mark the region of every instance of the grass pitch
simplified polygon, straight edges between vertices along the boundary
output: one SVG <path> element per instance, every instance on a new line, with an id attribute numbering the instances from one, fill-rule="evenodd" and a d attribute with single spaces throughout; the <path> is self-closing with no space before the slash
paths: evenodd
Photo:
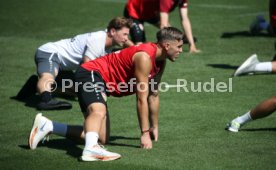
<path id="1" fill-rule="evenodd" d="M 69 0 L 10 0 L 0 2 L 0 85 L 0 111 L 1 115 L 0 124 L 0 169 L 122 169 L 275 169 L 276 145 L 276 114 L 264 119 L 252 122 L 244 127 L 242 131 L 236 134 L 226 132 L 224 128 L 227 122 L 250 109 L 263 100 L 275 95 L 275 75 L 268 75 L 246 76 L 232 79 L 232 92 L 190 92 L 185 91 L 177 92 L 176 88 L 172 88 L 167 92 L 161 93 L 161 101 L 159 131 L 159 140 L 151 151 L 139 149 L 139 131 L 136 113 L 134 96 L 118 99 L 110 97 L 108 103 L 111 114 L 111 144 L 106 146 L 110 150 L 122 154 L 122 159 L 110 162 L 101 162 L 85 163 L 79 162 L 78 158 L 81 154 L 83 146 L 53 135 L 48 143 L 41 145 L 34 151 L 29 150 L 27 146 L 27 140 L 34 116 L 38 112 L 33 106 L 36 102 L 36 98 L 30 100 L 28 104 L 9 99 L 15 95 L 30 75 L 35 73 L 34 53 L 37 47 L 47 42 L 71 37 L 77 34 L 104 29 L 111 18 L 122 15 L 125 1 L 121 0 L 81 0 L 77 1 Z M 162 81 L 172 85 L 176 83 L 176 79 L 185 79 L 188 83 L 195 82 L 207 82 L 214 78 L 215 82 L 227 82 L 236 68 L 248 57 L 253 53 L 257 53 L 261 61 L 270 61 L 275 54 L 274 44 L 275 39 L 264 35 L 253 37 L 248 34 L 249 25 L 257 14 L 263 14 L 268 20 L 268 0 L 261 1 L 253 0 L 217 0 L 211 1 L 199 0 L 190 1 L 189 14 L 194 34 L 198 39 L 197 47 L 203 52 L 194 56 L 187 53 L 188 46 L 184 46 L 184 51 L 175 63 L 169 63 Z M 73 109 L 66 111 L 43 111 L 44 115 L 56 121 L 72 124 L 82 124 L 83 120 L 77 101 L 72 99 Z M 156 27 L 145 24 L 148 41 L 155 41 Z M 177 9 L 170 17 L 171 24 L 181 29 Z"/>

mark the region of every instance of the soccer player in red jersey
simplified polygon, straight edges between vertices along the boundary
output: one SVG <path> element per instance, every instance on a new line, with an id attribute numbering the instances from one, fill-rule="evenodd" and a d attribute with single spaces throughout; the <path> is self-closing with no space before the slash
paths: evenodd
<path id="1" fill-rule="evenodd" d="M 189 53 L 196 53 L 201 51 L 196 48 L 193 37 L 191 24 L 188 15 L 188 0 L 128 0 L 125 7 L 124 16 L 130 18 L 134 21 L 133 25 L 130 31 L 130 33 L 132 40 L 135 44 L 138 44 L 146 41 L 145 35 L 144 26 L 143 27 L 144 22 L 148 22 L 160 28 L 162 28 L 170 26 L 169 19 L 169 13 L 172 12 L 178 5 L 180 14 L 182 27 L 185 31 L 185 34 L 190 46 Z"/>
<path id="2" fill-rule="evenodd" d="M 80 138 L 85 139 L 85 145 L 81 159 L 84 161 L 98 161 L 96 160 L 108 161 L 118 159 L 122 155 L 104 150 L 98 143 L 98 139 L 101 144 L 108 143 L 109 133 L 109 124 L 106 99 L 110 95 L 120 97 L 133 94 L 136 94 L 137 102 L 137 108 L 139 123 L 141 131 L 140 143 L 142 148 L 147 149 L 152 149 L 152 143 L 151 136 L 156 142 L 158 139 L 158 120 L 159 104 L 158 85 L 161 79 L 166 63 L 166 58 L 174 62 L 182 51 L 183 41 L 183 33 L 178 29 L 171 27 L 167 27 L 160 30 L 157 34 L 158 43 L 148 43 L 132 46 L 122 50 L 107 55 L 92 61 L 82 64 L 76 72 L 75 80 L 77 84 L 74 85 L 78 87 L 78 94 L 80 106 L 84 114 L 85 121 L 83 127 L 71 126 L 49 120 L 40 113 L 36 116 L 29 139 L 29 145 L 31 149 L 35 149 L 39 141 L 43 139 L 49 133 L 51 133 L 70 138 Z"/>

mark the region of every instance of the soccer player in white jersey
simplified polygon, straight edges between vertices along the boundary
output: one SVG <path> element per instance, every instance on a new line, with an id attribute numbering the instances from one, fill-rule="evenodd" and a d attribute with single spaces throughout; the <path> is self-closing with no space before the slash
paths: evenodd
<path id="1" fill-rule="evenodd" d="M 110 21 L 106 31 L 101 31 L 89 33 L 78 35 L 70 39 L 65 39 L 55 42 L 50 42 L 43 45 L 38 48 L 35 55 L 35 60 L 37 67 L 37 72 L 39 76 L 37 87 L 38 92 L 41 96 L 41 101 L 37 104 L 37 109 L 42 110 L 69 109 L 73 106 L 70 103 L 56 100 L 52 97 L 51 92 L 51 88 L 60 70 L 75 70 L 80 63 L 95 59 L 108 53 L 112 51 L 112 47 L 117 45 L 122 46 L 128 41 L 129 30 L 132 25 L 132 21 L 128 19 L 121 17 L 116 17 Z"/>

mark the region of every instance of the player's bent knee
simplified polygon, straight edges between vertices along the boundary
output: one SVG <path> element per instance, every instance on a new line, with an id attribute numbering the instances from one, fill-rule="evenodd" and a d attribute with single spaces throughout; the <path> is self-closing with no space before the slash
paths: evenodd
<path id="1" fill-rule="evenodd" d="M 273 96 L 271 99 L 274 104 L 275 106 L 276 104 L 276 96 Z"/>
<path id="2" fill-rule="evenodd" d="M 87 108 L 87 111 L 88 115 L 92 115 L 91 114 L 102 117 L 104 119 L 106 115 L 106 108 L 104 104 L 102 103 L 94 103 L 90 104 Z"/>
<path id="3" fill-rule="evenodd" d="M 51 79 L 49 78 L 54 79 L 55 78 L 54 75 L 53 75 L 50 73 L 44 72 L 46 73 L 43 73 L 39 74 L 40 79 Z"/>

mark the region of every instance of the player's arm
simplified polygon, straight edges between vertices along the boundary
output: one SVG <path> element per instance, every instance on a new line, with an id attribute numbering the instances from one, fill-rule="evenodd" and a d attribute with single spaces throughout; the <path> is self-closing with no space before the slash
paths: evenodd
<path id="1" fill-rule="evenodd" d="M 135 45 L 134 42 L 129 39 L 127 39 L 127 40 L 124 44 L 124 48 L 129 47 Z"/>
<path id="2" fill-rule="evenodd" d="M 150 128 L 149 123 L 149 114 L 148 97 L 149 93 L 148 80 L 148 75 L 150 74 L 151 66 L 152 68 L 150 56 L 147 53 L 143 52 L 137 52 L 133 57 L 133 61 L 135 65 L 135 76 L 137 84 L 136 83 L 137 89 L 136 95 L 137 103 L 137 111 L 139 123 L 141 131 L 141 147 L 147 149 L 151 149 L 152 147 L 152 142 L 150 138 L 149 129 Z"/>
<path id="3" fill-rule="evenodd" d="M 170 26 L 169 21 L 169 14 L 166 12 L 160 12 L 160 29 L 164 28 L 165 27 L 169 27 Z"/>
<path id="4" fill-rule="evenodd" d="M 151 85 L 149 93 L 148 101 L 149 105 L 150 119 L 150 134 L 152 139 L 156 141 L 158 140 L 158 123 L 159 105 L 159 95 L 158 88 L 159 84 L 161 81 L 162 76 L 165 68 L 166 62 L 165 60 L 163 64 L 162 62 L 162 66 L 161 69 L 158 73 L 154 78 L 154 85 L 153 87 L 151 83 Z"/>
<path id="5" fill-rule="evenodd" d="M 84 56 L 83 59 L 83 63 L 88 62 L 91 60 L 88 56 Z"/>
<path id="6" fill-rule="evenodd" d="M 193 37 L 191 24 L 188 16 L 188 8 L 180 8 L 180 13 L 182 26 L 185 32 L 185 34 L 189 42 L 190 48 L 190 53 L 196 53 L 201 51 L 197 49 L 195 45 Z"/>

